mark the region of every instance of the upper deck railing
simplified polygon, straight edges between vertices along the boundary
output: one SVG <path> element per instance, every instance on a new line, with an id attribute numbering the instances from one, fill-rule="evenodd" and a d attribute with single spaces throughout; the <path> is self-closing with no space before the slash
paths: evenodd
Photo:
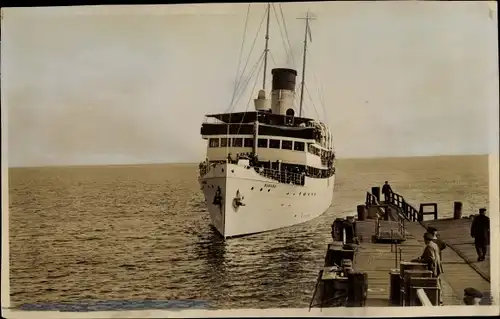
<path id="1" fill-rule="evenodd" d="M 295 173 L 284 170 L 277 170 L 266 168 L 258 167 L 254 167 L 255 171 L 259 173 L 260 175 L 277 181 L 281 183 L 300 185 L 305 185 L 305 174 Z"/>

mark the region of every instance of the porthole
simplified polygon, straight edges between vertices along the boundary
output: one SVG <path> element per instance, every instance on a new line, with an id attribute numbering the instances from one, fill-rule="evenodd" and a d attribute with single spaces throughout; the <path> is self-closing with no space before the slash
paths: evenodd
<path id="1" fill-rule="evenodd" d="M 268 192 L 270 192 L 270 189 L 268 189 Z"/>
<path id="2" fill-rule="evenodd" d="M 262 191 L 264 189 L 262 188 L 259 190 Z"/>
<path id="3" fill-rule="evenodd" d="M 251 190 L 255 189 L 253 188 L 255 187 L 251 187 Z"/>

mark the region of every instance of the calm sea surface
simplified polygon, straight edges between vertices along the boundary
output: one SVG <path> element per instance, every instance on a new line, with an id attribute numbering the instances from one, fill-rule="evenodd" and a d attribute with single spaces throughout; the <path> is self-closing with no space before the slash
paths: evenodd
<path id="1" fill-rule="evenodd" d="M 363 203 L 367 189 L 389 180 L 395 192 L 403 194 L 410 203 L 438 202 L 440 216 L 450 216 L 454 200 L 462 201 L 467 215 L 488 204 L 488 160 L 486 156 L 339 160 L 333 204 L 326 213 L 315 220 L 289 228 L 251 236 L 223 241 L 209 228 L 209 219 L 197 181 L 197 165 L 156 165 L 77 167 L 19 168 L 9 169 L 11 293 L 12 306 L 40 302 L 71 302 L 85 300 L 145 300 L 192 299 L 209 301 L 214 308 L 232 308 L 308 307 L 317 275 L 323 261 L 326 245 L 330 240 L 330 226 L 335 217 L 354 213 L 357 205 Z"/>

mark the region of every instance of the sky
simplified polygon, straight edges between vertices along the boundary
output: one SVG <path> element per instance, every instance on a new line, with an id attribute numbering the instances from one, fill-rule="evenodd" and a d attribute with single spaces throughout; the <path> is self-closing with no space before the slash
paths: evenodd
<path id="1" fill-rule="evenodd" d="M 251 110 L 260 85 L 262 73 L 252 77 L 249 72 L 264 50 L 264 27 L 260 30 L 252 52 L 251 46 L 265 12 L 266 4 L 251 4 L 241 64 L 248 62 L 247 70 L 240 78 L 249 83 L 236 104 L 230 108 L 235 84 L 248 4 L 227 4 L 34 8 L 3 8 L 2 33 L 2 135 L 7 135 L 8 166 L 80 165 L 180 162 L 197 162 L 205 158 L 206 142 L 200 137 L 200 127 L 206 113 Z M 306 76 L 305 116 L 317 117 L 328 124 L 333 132 L 338 158 L 443 155 L 454 154 L 486 154 L 498 151 L 498 78 L 497 13 L 495 4 L 483 2 L 347 2 L 285 3 L 281 5 L 289 37 L 280 35 L 281 15 L 279 5 L 275 4 L 280 20 L 271 14 L 269 67 L 295 67 L 301 72 L 304 20 L 295 19 L 311 11 L 316 19 L 311 21 L 312 41 L 309 45 Z M 286 54 L 284 42 L 290 49 L 292 57 Z"/>

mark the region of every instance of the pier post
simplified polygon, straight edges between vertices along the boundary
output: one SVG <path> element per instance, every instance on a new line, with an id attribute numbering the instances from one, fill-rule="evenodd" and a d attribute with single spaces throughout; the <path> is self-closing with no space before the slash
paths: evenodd
<path id="1" fill-rule="evenodd" d="M 367 214 L 367 209 L 365 205 L 358 205 L 357 208 L 358 221 L 362 221 L 366 220 Z"/>
<path id="2" fill-rule="evenodd" d="M 376 197 L 378 202 L 380 202 L 380 187 L 376 186 L 377 187 L 372 187 L 371 191 L 374 196 Z"/>
<path id="3" fill-rule="evenodd" d="M 456 219 L 461 219 L 462 215 L 462 209 L 463 205 L 462 202 L 454 202 L 454 213 L 453 218 Z"/>
<path id="4" fill-rule="evenodd" d="M 332 233 L 332 239 L 335 241 L 342 241 L 343 239 L 343 227 L 344 219 L 342 218 L 336 218 L 333 224 L 332 225 L 332 230 L 331 235 Z"/>
<path id="5" fill-rule="evenodd" d="M 401 304 L 401 290 L 402 288 L 400 274 L 400 270 L 398 269 L 391 269 L 389 275 L 390 273 L 390 291 L 389 300 L 390 304 L 396 306 L 400 306 Z"/>

